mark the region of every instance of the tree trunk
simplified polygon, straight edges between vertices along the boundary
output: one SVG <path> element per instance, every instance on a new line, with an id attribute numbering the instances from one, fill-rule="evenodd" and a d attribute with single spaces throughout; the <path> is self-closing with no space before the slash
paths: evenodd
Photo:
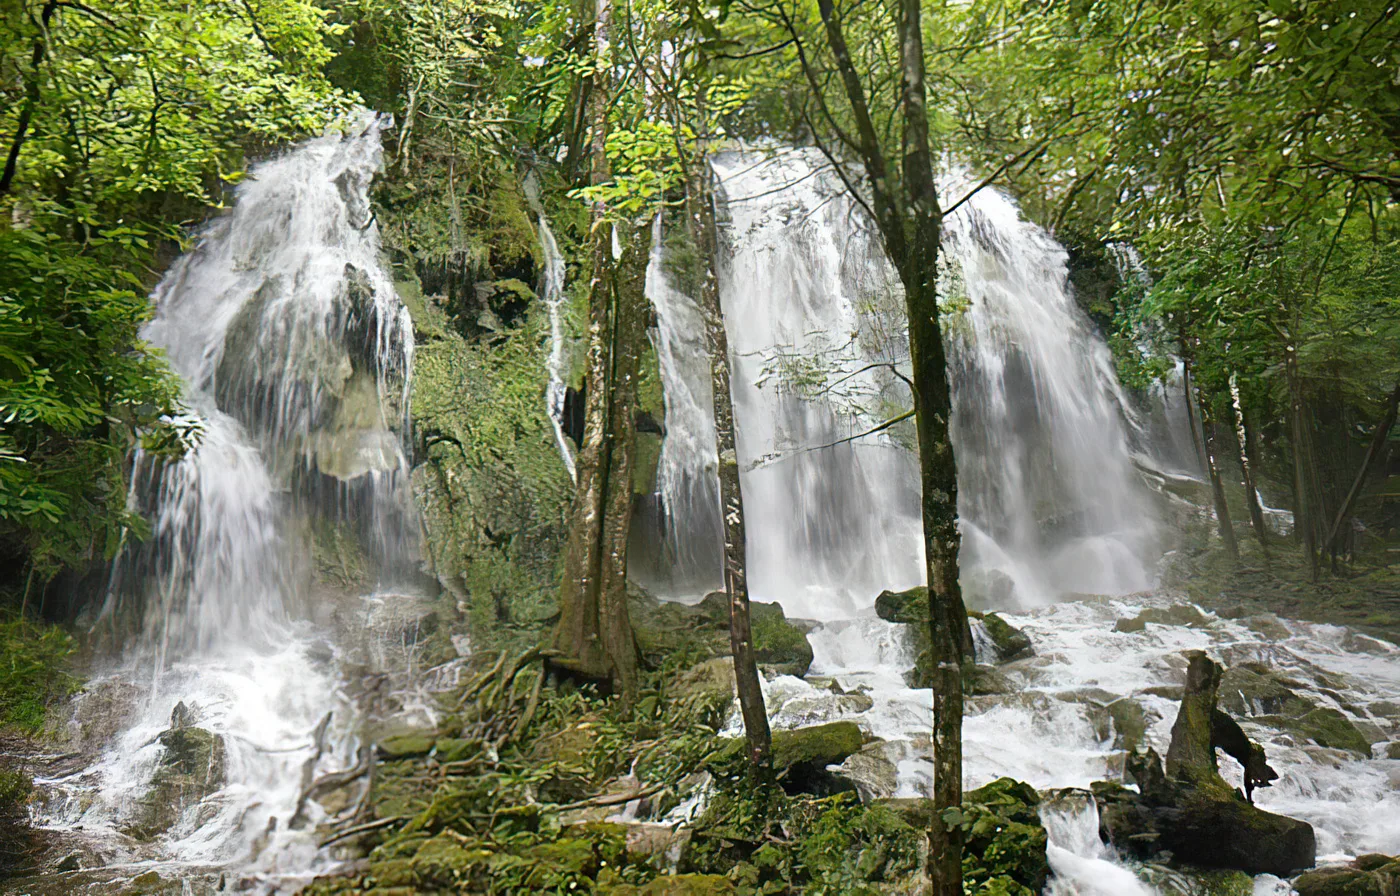
<path id="1" fill-rule="evenodd" d="M 4 167 L 0 172 L 0 196 L 7 194 L 11 189 L 17 170 L 19 155 L 26 139 L 33 115 L 37 109 L 41 96 L 40 80 L 42 76 L 41 68 L 47 51 L 48 29 L 59 4 L 56 0 L 47 0 L 40 14 L 37 33 L 32 44 L 30 70 L 24 78 L 25 98 L 18 117 L 14 136 L 6 156 Z"/>
<path id="2" fill-rule="evenodd" d="M 730 612 L 730 639 L 738 692 L 750 761 L 762 778 L 771 772 L 771 736 L 752 640 L 746 573 L 746 538 L 733 411 L 728 347 L 718 282 L 718 241 L 711 174 L 705 148 L 703 94 L 699 98 L 702 131 L 700 161 L 689 170 L 687 199 L 690 206 L 690 224 L 697 249 L 705 266 L 699 297 L 709 338 L 720 499 L 724 539 L 724 577 Z"/>
<path id="3" fill-rule="evenodd" d="M 1201 446 L 1211 487 L 1214 508 L 1221 538 L 1227 552 L 1233 560 L 1238 561 L 1239 551 L 1226 494 L 1216 458 L 1215 429 L 1213 416 L 1203 391 L 1197 382 L 1194 390 L 1196 402 L 1200 415 L 1202 441 Z"/>
<path id="4" fill-rule="evenodd" d="M 1290 397 L 1290 427 L 1294 472 L 1294 488 L 1295 494 L 1294 525 L 1300 536 L 1311 579 L 1315 581 L 1318 576 L 1316 509 L 1313 501 L 1312 474 L 1308 458 L 1304 399 L 1298 369 L 1296 350 L 1290 345 L 1285 350 L 1285 371 Z"/>
<path id="5" fill-rule="evenodd" d="M 629 705 L 637 695 L 637 650 L 626 606 L 627 535 L 631 516 L 631 469 L 635 434 L 636 346 L 640 338 L 642 311 L 631 276 L 619 277 L 613 253 L 616 236 L 605 202 L 595 201 L 592 209 L 591 244 L 592 274 L 589 293 L 589 345 L 587 362 L 584 437 L 576 462 L 577 482 L 560 596 L 560 617 L 554 633 L 552 666 L 574 676 L 611 685 Z M 612 8 L 610 0 L 597 0 L 594 32 L 596 68 L 590 101 L 592 169 L 590 179 L 595 186 L 611 179 L 605 148 L 609 107 L 611 59 L 610 37 Z"/>
<path id="6" fill-rule="evenodd" d="M 1236 435 L 1249 516 L 1266 563 L 1269 557 L 1267 524 L 1264 516 L 1254 475 L 1254 467 L 1251 448 L 1251 439 L 1243 408 L 1240 391 L 1236 377 L 1232 374 L 1230 378 L 1230 387 Z"/>
<path id="7" fill-rule="evenodd" d="M 1208 466 L 1202 433 L 1203 426 L 1198 424 L 1198 413 L 1191 373 L 1189 357 L 1185 356 L 1184 349 L 1185 344 L 1183 335 L 1182 339 L 1183 351 L 1183 373 L 1182 377 L 1183 393 L 1192 444 L 1201 474 L 1208 477 Z"/>
<path id="8" fill-rule="evenodd" d="M 902 111 L 905 119 L 902 171 L 905 191 L 904 216 L 906 258 L 896 260 L 905 290 L 921 480 L 921 501 L 929 600 L 932 655 L 938 664 L 933 692 L 934 810 L 929 832 L 929 870 L 934 896 L 962 896 L 962 827 L 945 824 L 942 812 L 962 804 L 963 660 L 972 640 L 959 582 L 960 534 L 957 525 L 957 472 L 950 430 L 952 403 L 938 310 L 938 264 L 942 219 L 931 155 L 927 111 L 920 0 L 899 0 Z"/>
<path id="9" fill-rule="evenodd" d="M 937 305 L 938 267 L 942 219 L 933 169 L 927 106 L 920 0 L 899 0 L 897 24 L 900 67 L 900 109 L 903 127 L 899 172 L 894 176 L 883 152 L 865 94 L 864 82 L 853 62 L 833 0 L 817 0 L 827 39 L 856 127 L 854 143 L 864 164 L 872 200 L 869 206 L 888 255 L 904 287 L 909 329 L 912 392 L 918 438 L 932 655 L 937 665 L 933 690 L 934 806 L 929 831 L 929 869 L 932 896 L 962 896 L 962 829 L 945 823 L 944 812 L 962 806 L 962 768 L 963 660 L 971 638 L 958 580 L 957 476 L 949 428 L 952 406 Z M 804 62 L 804 71 L 814 90 L 821 93 L 821 80 Z M 848 186 L 855 182 L 842 171 Z"/>
<path id="10" fill-rule="evenodd" d="M 1324 542 L 1333 557 L 1334 565 L 1337 552 L 1337 540 L 1342 526 L 1350 514 L 1355 501 L 1363 488 L 1371 466 L 1383 449 L 1397 418 L 1397 412 L 1400 408 L 1400 384 L 1397 384 L 1389 397 L 1384 415 L 1378 423 L 1370 445 L 1351 487 L 1341 505 Z"/>

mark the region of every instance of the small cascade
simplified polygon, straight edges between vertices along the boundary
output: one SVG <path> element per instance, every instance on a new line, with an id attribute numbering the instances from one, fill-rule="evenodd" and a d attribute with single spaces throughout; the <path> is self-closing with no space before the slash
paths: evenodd
<path id="1" fill-rule="evenodd" d="M 678 599 L 697 598 L 722 587 L 721 575 L 723 543 L 720 528 L 714 411 L 706 322 L 696 299 L 682 290 L 666 267 L 662 216 L 657 216 L 645 280 L 646 294 L 656 312 L 656 327 L 649 333 L 657 356 L 663 388 L 666 435 L 657 464 L 657 492 L 663 497 L 659 508 L 662 563 L 647 573 L 663 577 L 646 584 Z"/>
<path id="2" fill-rule="evenodd" d="M 388 605 L 410 605 L 417 560 L 418 527 L 405 454 L 413 343 L 412 324 L 379 261 L 379 242 L 366 191 L 380 163 L 380 119 L 367 113 L 341 134 L 332 132 L 252 169 L 231 211 L 205 228 L 195 249 L 177 261 L 152 295 L 156 313 L 143 335 L 166 353 L 185 383 L 189 416 L 177 422 L 194 446 L 177 460 L 139 450 L 134 457 L 132 504 L 154 521 L 152 537 L 119 558 L 100 621 L 131 647 L 78 698 L 77 713 L 125 714 L 119 731 L 92 765 L 38 784 L 48 793 L 39 823 L 85 838 L 98 852 L 128 865 L 175 868 L 183 880 L 230 870 L 254 890 L 273 888 L 288 875 L 301 879 L 329 867 L 314 831 L 330 815 L 302 791 L 318 775 L 356 765 L 363 721 L 352 688 L 342 683 L 341 664 L 353 661 L 378 669 L 386 658 L 362 644 Z M 319 537 L 345 538 L 359 546 L 372 596 L 339 591 L 315 579 L 307 556 Z"/>
<path id="3" fill-rule="evenodd" d="M 1040 815 L 1048 836 L 1047 856 L 1053 875 L 1045 892 L 1046 896 L 1158 896 L 1156 891 L 1140 881 L 1132 871 L 1120 864 L 1112 849 L 1101 841 L 1099 831 L 1099 814 L 1093 796 L 1082 791 L 1063 793 L 1041 808 Z"/>
<path id="4" fill-rule="evenodd" d="M 576 478 L 574 454 L 566 438 L 564 420 L 568 370 L 567 343 L 564 330 L 565 274 L 565 261 L 542 210 L 539 214 L 539 236 L 545 257 L 541 282 L 541 297 L 548 311 L 550 327 L 550 339 L 546 365 L 548 376 L 546 391 L 547 411 L 553 426 L 560 455 L 571 478 Z"/>

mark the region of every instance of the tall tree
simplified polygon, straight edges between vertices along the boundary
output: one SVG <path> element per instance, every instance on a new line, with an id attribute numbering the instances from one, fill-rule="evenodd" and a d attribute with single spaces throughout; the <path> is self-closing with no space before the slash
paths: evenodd
<path id="1" fill-rule="evenodd" d="M 632 510 L 631 477 L 635 453 L 635 413 L 639 347 L 644 331 L 644 310 L 633 241 L 623 237 L 602 188 L 612 179 L 607 150 L 609 112 L 612 104 L 612 0 L 597 0 L 593 27 L 594 53 L 589 113 L 591 121 L 591 204 L 589 309 L 584 438 L 576 463 L 577 484 L 560 597 L 560 616 L 553 638 L 553 665 L 581 678 L 608 682 L 628 705 L 635 700 L 638 688 L 638 651 L 626 603 L 627 552 Z"/>
<path id="2" fill-rule="evenodd" d="M 949 427 L 952 404 L 938 304 L 938 267 L 943 218 L 934 170 L 927 96 L 922 4 L 917 0 L 899 0 L 893 7 L 893 60 L 888 71 L 862 72 L 846 38 L 848 19 L 864 14 L 857 3 L 838 8 L 834 0 L 817 0 L 824 51 L 811 41 L 811 31 L 796 12 L 778 4 L 773 10 L 782 23 L 812 95 L 804 116 L 827 158 L 875 224 L 903 287 L 908 321 L 911 376 L 922 494 L 922 515 L 932 649 L 937 669 L 933 690 L 934 809 L 929 828 L 929 872 L 935 896 L 961 896 L 963 832 L 946 813 L 962 805 L 963 665 L 971 638 L 958 579 L 957 475 Z M 887 110 L 873 109 L 866 83 L 898 83 L 896 104 Z M 877 52 L 859 57 L 876 66 L 883 57 Z M 863 32 L 878 36 L 883 20 Z"/>

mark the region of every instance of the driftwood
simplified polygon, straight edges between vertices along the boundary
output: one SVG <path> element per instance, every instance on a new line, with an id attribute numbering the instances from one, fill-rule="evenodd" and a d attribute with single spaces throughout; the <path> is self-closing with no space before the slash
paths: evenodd
<path id="1" fill-rule="evenodd" d="M 1198 650 L 1188 654 L 1187 681 L 1164 766 L 1155 750 L 1129 757 L 1128 771 L 1141 793 L 1120 792 L 1107 801 L 1101 815 L 1106 835 L 1117 845 L 1144 857 L 1168 849 L 1175 859 L 1200 866 L 1237 869 L 1253 874 L 1270 873 L 1284 876 L 1313 866 L 1316 852 L 1314 830 L 1305 822 L 1261 810 L 1248 801 L 1255 787 L 1266 786 L 1277 777 L 1258 745 L 1251 742 L 1235 722 L 1215 707 L 1222 669 Z M 1247 795 L 1242 795 L 1220 778 L 1214 752 L 1220 746 L 1244 764 Z"/>

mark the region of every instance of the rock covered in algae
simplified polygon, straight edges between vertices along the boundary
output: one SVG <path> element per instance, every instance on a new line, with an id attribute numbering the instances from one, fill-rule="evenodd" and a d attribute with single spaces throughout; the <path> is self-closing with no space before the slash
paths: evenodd
<path id="1" fill-rule="evenodd" d="M 644 662 L 656 668 L 677 656 L 688 656 L 700 660 L 731 655 L 728 620 L 729 610 L 726 595 L 714 592 L 694 606 L 658 600 L 634 587 L 629 589 L 629 612 Z M 787 618 L 781 606 L 776 603 L 751 602 L 750 610 L 755 658 L 760 667 L 773 673 L 805 676 L 814 658 L 805 627 Z"/>
<path id="2" fill-rule="evenodd" d="M 1359 856 L 1351 865 L 1323 868 L 1303 874 L 1292 883 L 1298 896 L 1393 896 L 1400 893 L 1400 858 L 1376 854 Z"/>
<path id="3" fill-rule="evenodd" d="M 149 840 L 174 826 L 184 812 L 221 788 L 225 782 L 225 746 L 222 738 L 205 729 L 189 726 L 172 728 L 160 734 L 158 739 L 164 750 L 149 790 L 138 806 L 135 819 L 127 828 L 127 833 L 139 840 Z"/>
<path id="4" fill-rule="evenodd" d="M 1299 693 L 1304 686 L 1262 663 L 1244 663 L 1225 670 L 1220 687 L 1221 708 L 1235 715 L 1247 715 L 1261 723 L 1293 734 L 1324 747 L 1352 752 L 1364 758 L 1371 756 L 1370 740 L 1344 713 L 1333 707 L 1322 705 Z"/>

